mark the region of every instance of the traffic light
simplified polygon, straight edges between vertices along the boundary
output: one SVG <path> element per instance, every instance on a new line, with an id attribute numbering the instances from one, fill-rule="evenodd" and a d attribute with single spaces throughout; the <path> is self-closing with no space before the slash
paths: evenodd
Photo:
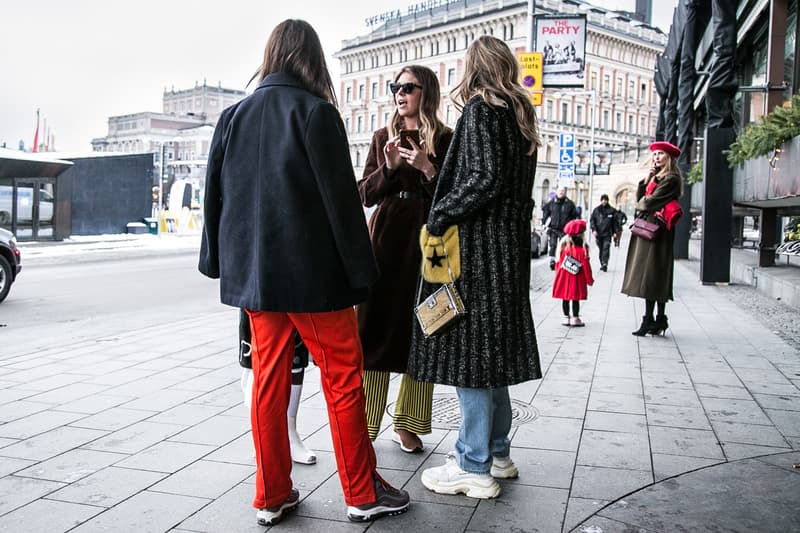
<path id="1" fill-rule="evenodd" d="M 153 202 L 158 202 L 159 196 L 159 187 L 157 186 L 153 186 L 152 189 L 152 198 Z"/>

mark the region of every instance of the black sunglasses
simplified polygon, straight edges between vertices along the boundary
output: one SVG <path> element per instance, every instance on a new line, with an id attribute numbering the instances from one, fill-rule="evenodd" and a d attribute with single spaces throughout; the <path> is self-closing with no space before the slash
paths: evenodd
<path id="1" fill-rule="evenodd" d="M 402 89 L 405 94 L 409 94 L 413 93 L 414 89 L 417 88 L 421 89 L 424 88 L 420 85 L 411 82 L 401 84 L 399 83 L 390 83 L 389 88 L 392 94 L 396 94 Z"/>

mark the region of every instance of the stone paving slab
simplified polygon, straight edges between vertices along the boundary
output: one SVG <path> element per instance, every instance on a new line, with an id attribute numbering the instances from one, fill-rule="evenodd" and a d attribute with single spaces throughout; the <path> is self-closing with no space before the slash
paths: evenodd
<path id="1" fill-rule="evenodd" d="M 787 469 L 788 461 L 781 462 L 781 455 L 775 455 L 768 461 L 751 459 L 721 464 L 678 476 L 647 488 L 603 509 L 574 530 L 584 533 L 595 531 L 617 531 L 622 529 L 606 529 L 607 520 L 626 526 L 625 531 L 662 531 L 727 532 L 741 531 L 754 532 L 787 532 L 800 530 L 800 513 L 796 512 L 799 496 L 800 471 Z M 703 502 L 699 506 L 690 502 Z"/>
<path id="2" fill-rule="evenodd" d="M 597 281 L 582 309 L 586 328 L 561 327 L 561 303 L 550 298 L 550 273 L 545 260 L 534 263 L 532 301 L 545 378 L 511 388 L 511 398 L 531 407 L 536 417 L 513 427 L 512 454 L 520 470 L 519 479 L 502 481 L 503 494 L 494 502 L 434 494 L 421 486 L 420 470 L 441 464 L 457 438 L 457 430 L 442 427 L 423 437 L 425 453 L 404 455 L 392 441 L 390 417 L 385 417 L 375 446 L 381 474 L 411 494 L 413 505 L 407 514 L 367 525 L 348 523 L 332 450 L 325 404 L 315 367 L 307 369 L 298 430 L 319 458 L 316 466 L 294 465 L 293 479 L 303 498 L 298 510 L 275 529 L 287 531 L 529 531 L 556 532 L 598 526 L 605 531 L 672 531 L 691 522 L 658 522 L 644 518 L 671 510 L 658 491 L 680 489 L 685 507 L 702 500 L 698 487 L 750 476 L 754 482 L 728 494 L 728 502 L 756 502 L 754 492 L 772 482 L 783 491 L 773 504 L 796 510 L 800 479 L 788 461 L 800 461 L 800 353 L 726 296 L 726 287 L 700 286 L 695 263 L 676 263 L 675 300 L 667 306 L 671 327 L 665 336 L 638 338 L 630 335 L 642 317 L 643 302 L 618 293 L 624 266 L 624 249 L 613 249 L 609 272 L 597 272 Z M 248 413 L 242 403 L 236 354 L 237 314 L 221 305 L 218 313 L 64 346 L 15 346 L 13 352 L 0 356 L 0 531 L 40 531 L 41 516 L 59 515 L 45 524 L 48 532 L 105 530 L 198 532 L 265 531 L 256 524 L 252 507 L 255 465 Z M 727 519 L 717 519 L 726 502 L 720 493 L 714 510 L 682 509 L 682 517 L 700 517 L 726 531 Z M 390 410 L 400 383 L 396 375 L 390 383 Z M 454 394 L 451 387 L 436 387 L 437 398 Z M 754 507 L 744 519 L 755 521 L 762 511 Z M 631 501 L 640 502 L 640 515 L 630 514 Z M 790 520 L 778 525 L 796 527 Z"/>

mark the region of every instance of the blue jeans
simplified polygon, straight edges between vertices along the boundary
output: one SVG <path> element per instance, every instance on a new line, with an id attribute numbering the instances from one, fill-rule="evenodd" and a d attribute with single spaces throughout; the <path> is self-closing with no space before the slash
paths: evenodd
<path id="1" fill-rule="evenodd" d="M 478 473 L 488 473 L 491 468 L 493 456 L 506 457 L 510 455 L 510 440 L 508 436 L 511 428 L 512 414 L 510 400 L 507 387 L 492 389 L 457 388 L 462 421 L 456 446 L 456 461 L 463 471 Z"/>

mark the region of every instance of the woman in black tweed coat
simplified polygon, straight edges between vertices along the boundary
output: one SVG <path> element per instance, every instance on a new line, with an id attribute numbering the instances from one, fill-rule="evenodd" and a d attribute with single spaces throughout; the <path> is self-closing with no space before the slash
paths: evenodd
<path id="1" fill-rule="evenodd" d="M 465 104 L 442 167 L 427 224 L 429 234 L 440 237 L 450 225 L 458 225 L 461 256 L 461 275 L 455 284 L 468 313 L 448 331 L 426 339 L 416 323 L 407 373 L 418 380 L 456 386 L 463 418 L 455 453 L 444 466 L 423 471 L 422 483 L 435 492 L 451 494 L 462 492 L 474 497 L 488 498 L 497 496 L 501 489 L 490 473 L 500 477 L 516 477 L 518 471 L 509 457 L 511 412 L 507 386 L 542 377 L 529 297 L 531 196 L 539 141 L 535 114 L 526 90 L 518 84 L 519 70 L 517 59 L 504 42 L 493 37 L 481 36 L 466 52 L 464 78 L 453 91 L 454 99 Z M 438 287 L 424 282 L 423 299 Z"/>

